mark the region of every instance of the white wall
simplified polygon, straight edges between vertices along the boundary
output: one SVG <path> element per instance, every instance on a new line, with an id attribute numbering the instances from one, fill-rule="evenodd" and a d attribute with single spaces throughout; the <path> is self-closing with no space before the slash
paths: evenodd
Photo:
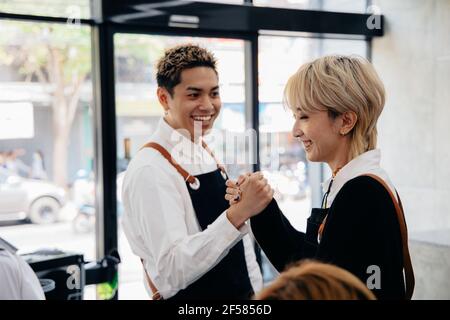
<path id="1" fill-rule="evenodd" d="M 410 239 L 410 249 L 416 280 L 415 299 L 450 299 L 449 275 L 450 269 L 450 68 L 450 0 L 379 0 L 374 2 L 385 16 L 385 36 L 374 40 L 372 55 L 374 65 L 385 84 L 387 92 L 387 102 L 379 123 L 379 146 L 383 153 L 382 165 L 386 168 L 397 187 L 404 203 Z"/>
<path id="2" fill-rule="evenodd" d="M 422 237 L 434 242 L 450 244 L 450 62 L 450 0 L 382 0 L 373 2 L 379 6 L 386 19 L 386 32 L 384 37 L 373 40 L 373 62 L 385 84 L 387 92 L 387 102 L 379 124 L 379 145 L 383 153 L 383 164 L 396 184 L 406 207 L 407 222 L 412 237 Z"/>

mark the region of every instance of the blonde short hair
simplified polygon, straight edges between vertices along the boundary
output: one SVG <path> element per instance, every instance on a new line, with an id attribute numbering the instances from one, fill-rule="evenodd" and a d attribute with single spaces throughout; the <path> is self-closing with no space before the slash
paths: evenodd
<path id="1" fill-rule="evenodd" d="M 349 272 L 336 266 L 311 260 L 305 260 L 294 265 L 283 272 L 267 287 L 254 297 L 257 300 L 376 300 L 375 296 L 358 278 Z"/>
<path id="2" fill-rule="evenodd" d="M 284 103 L 295 113 L 298 109 L 303 112 L 328 111 L 329 115 L 335 118 L 339 115 L 349 111 L 355 112 L 357 116 L 357 121 L 351 133 L 351 159 L 365 152 L 376 148 L 377 138 L 376 124 L 385 104 L 385 90 L 382 82 L 370 62 L 360 56 L 351 56 L 331 55 L 322 57 L 301 66 L 297 72 L 289 78 L 284 91 Z"/>

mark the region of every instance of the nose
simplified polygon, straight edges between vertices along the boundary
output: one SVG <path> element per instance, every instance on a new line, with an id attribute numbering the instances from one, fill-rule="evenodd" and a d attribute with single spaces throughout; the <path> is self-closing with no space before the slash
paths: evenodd
<path id="1" fill-rule="evenodd" d="M 303 132 L 300 126 L 300 121 L 296 120 L 294 123 L 292 130 L 292 133 L 294 137 L 299 138 L 303 135 Z"/>
<path id="2" fill-rule="evenodd" d="M 200 102 L 199 108 L 200 110 L 209 111 L 214 110 L 214 105 L 211 99 L 207 96 L 205 96 Z"/>

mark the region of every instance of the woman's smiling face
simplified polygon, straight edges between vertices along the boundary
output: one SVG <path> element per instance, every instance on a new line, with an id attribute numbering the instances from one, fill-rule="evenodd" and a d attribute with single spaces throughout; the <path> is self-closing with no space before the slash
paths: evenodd
<path id="1" fill-rule="evenodd" d="M 294 113 L 295 122 L 292 131 L 293 135 L 301 142 L 305 150 L 306 154 L 308 160 L 314 162 L 328 162 L 334 158 L 339 149 L 342 139 L 340 139 L 339 130 L 336 119 L 331 118 L 327 111 L 303 112 L 297 109 Z"/>

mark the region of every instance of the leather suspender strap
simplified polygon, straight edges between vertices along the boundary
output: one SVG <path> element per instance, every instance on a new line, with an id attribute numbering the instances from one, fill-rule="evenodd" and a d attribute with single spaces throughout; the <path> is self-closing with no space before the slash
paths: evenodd
<path id="1" fill-rule="evenodd" d="M 149 286 L 153 294 L 152 296 L 152 300 L 163 300 L 163 298 L 159 292 L 156 287 L 151 280 L 146 270 L 143 259 L 141 257 L 141 263 L 142 263 L 146 278 L 147 283 Z"/>
<path id="2" fill-rule="evenodd" d="M 171 164 L 182 176 L 185 180 L 186 181 L 192 184 L 195 183 L 195 177 L 192 176 L 185 170 L 175 161 L 167 150 L 159 144 L 154 142 L 150 142 L 146 144 L 140 149 L 145 148 L 153 148 L 160 152 L 163 157 L 168 160 Z M 212 152 L 204 141 L 202 141 L 202 145 L 207 152 L 211 155 L 216 162 L 217 163 L 217 167 L 224 173 L 225 173 L 225 168 L 221 165 L 219 165 L 219 163 L 213 152 Z"/>
<path id="3" fill-rule="evenodd" d="M 402 242 L 403 261 L 405 273 L 406 297 L 407 299 L 411 299 L 413 294 L 415 283 L 415 279 L 408 246 L 408 239 L 406 222 L 405 221 L 403 207 L 399 196 L 396 190 L 398 201 L 389 187 L 384 180 L 377 176 L 373 174 L 364 174 L 364 176 L 368 176 L 376 180 L 385 187 L 389 194 L 394 204 L 397 215 L 398 221 L 400 226 L 400 230 Z"/>
<path id="4" fill-rule="evenodd" d="M 141 148 L 153 148 L 160 152 L 162 156 L 168 160 L 171 164 L 182 176 L 185 180 L 186 181 L 192 184 L 195 183 L 195 177 L 192 176 L 185 170 L 175 161 L 167 150 L 159 144 L 154 142 L 150 142 L 146 144 Z"/>
<path id="5" fill-rule="evenodd" d="M 217 164 L 217 167 L 224 173 L 225 173 L 225 169 L 221 164 L 220 166 L 218 159 L 214 156 L 216 155 L 212 152 L 204 141 L 202 141 L 202 145 L 205 150 L 210 154 Z"/>
<path id="6" fill-rule="evenodd" d="M 182 168 L 172 157 L 166 149 L 159 144 L 154 142 L 150 142 L 146 144 L 141 148 L 152 148 L 157 150 L 182 176 L 187 182 L 191 183 L 195 183 L 195 178 Z M 149 276 L 145 267 L 143 259 L 141 257 L 141 261 L 145 274 L 147 283 L 149 286 L 153 294 L 152 296 L 152 300 L 163 300 L 163 298 L 156 287 L 151 280 Z"/>

